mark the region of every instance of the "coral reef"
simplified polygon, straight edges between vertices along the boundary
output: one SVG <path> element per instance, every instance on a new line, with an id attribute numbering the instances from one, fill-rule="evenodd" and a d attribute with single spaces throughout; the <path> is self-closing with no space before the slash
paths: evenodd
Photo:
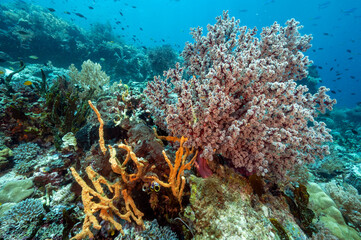
<path id="1" fill-rule="evenodd" d="M 86 60 L 88 61 L 84 61 L 81 67 L 80 73 L 73 63 L 69 68 L 69 72 L 70 80 L 73 84 L 77 84 L 79 86 L 84 90 L 83 94 L 89 98 L 89 92 L 93 92 L 94 96 L 98 96 L 103 93 L 109 84 L 110 78 L 104 71 L 102 71 L 100 63 L 95 63 L 90 60 Z"/>
<path id="2" fill-rule="evenodd" d="M 294 82 L 307 76 L 307 65 L 311 62 L 303 54 L 310 46 L 311 35 L 301 36 L 298 31 L 302 27 L 293 19 L 286 22 L 286 28 L 276 23 L 260 32 L 260 38 L 256 38 L 256 29 L 249 30 L 245 27 L 239 27 L 239 21 L 229 17 L 225 11 L 214 26 L 208 25 L 208 35 L 202 36 L 202 28 L 193 29 L 192 34 L 195 42 L 187 44 L 182 53 L 185 67 L 181 68 L 179 64 L 164 74 L 165 79 L 156 76 L 153 82 L 149 82 L 145 91 L 158 124 L 169 131 L 172 136 L 184 136 L 189 139 L 186 146 L 204 149 L 200 156 L 212 161 L 214 152 L 231 159 L 235 167 L 242 168 L 250 174 L 255 173 L 263 175 L 269 173 L 279 178 L 284 177 L 287 171 L 298 165 L 312 162 L 316 156 L 321 158 L 329 153 L 328 146 L 322 144 L 333 140 L 325 124 L 314 119 L 320 112 L 324 113 L 327 109 L 331 110 L 334 103 L 326 93 L 328 89 L 322 86 L 315 95 L 309 94 L 306 86 L 298 85 Z M 184 72 L 191 76 L 190 80 L 182 79 Z"/>
<path id="3" fill-rule="evenodd" d="M 136 47 L 129 45 L 124 45 L 120 46 L 113 46 L 115 54 L 111 57 L 114 58 L 115 56 L 114 62 L 116 63 L 115 68 L 108 70 L 111 72 L 116 72 L 117 76 L 121 76 L 121 78 L 124 82 L 141 81 L 152 78 L 152 70 L 147 55 L 143 51 L 139 51 Z"/>
<path id="4" fill-rule="evenodd" d="M 4 148 L 0 150 L 0 171 L 2 171 L 6 169 L 8 166 L 9 168 L 10 163 L 10 159 L 9 158 L 13 156 L 12 152 L 10 148 Z"/>
<path id="5" fill-rule="evenodd" d="M 25 180 L 20 180 L 12 181 L 7 183 L 1 188 L 0 195 L 0 203 L 5 203 L 10 202 L 17 203 L 27 198 L 31 195 L 32 195 L 34 191 L 33 184 L 32 180 L 28 179 L 23 179 Z"/>
<path id="6" fill-rule="evenodd" d="M 144 221 L 144 225 L 145 229 L 141 231 L 137 231 L 136 229 L 132 228 L 128 228 L 124 229 L 124 235 L 120 234 L 113 240 L 117 240 L 138 239 L 159 240 L 175 240 L 179 239 L 176 233 L 172 232 L 172 230 L 167 226 L 160 226 L 157 221 L 156 219 L 152 221 Z"/>
<path id="7" fill-rule="evenodd" d="M 351 226 L 361 232 L 361 197 L 355 188 L 345 183 L 343 186 L 338 185 L 333 181 L 326 184 L 325 187 L 326 192 L 332 199 L 336 204 L 338 208 L 342 214 L 346 222 Z"/>
<path id="8" fill-rule="evenodd" d="M 301 25 L 295 19 L 288 20 L 284 26 L 275 23 L 259 32 L 240 25 L 240 21 L 230 17 L 227 11 L 217 18 L 215 25 L 208 25 L 206 34 L 201 27 L 192 29 L 193 43 L 187 43 L 180 56 L 164 39 L 162 45 L 145 46 L 134 36 L 134 44 L 126 44 L 119 35 L 114 34 L 112 23 L 92 23 L 89 31 L 61 18 L 64 14 L 78 16 L 81 21 L 88 20 L 80 13 L 40 7 L 21 0 L 0 3 L 0 139 L 0 239 L 37 239 L 41 240 L 84 239 L 228 239 L 361 239 L 361 134 L 361 104 L 352 109 L 332 109 L 336 101 L 327 96 L 327 87 L 316 88 L 322 81 L 316 69 L 323 68 L 312 63 L 304 53 L 310 48 L 311 35 L 300 35 Z M 86 10 L 95 12 L 93 5 Z"/>
<path id="9" fill-rule="evenodd" d="M 137 81 L 142 81 L 146 79 L 151 79 L 155 73 L 161 73 L 168 68 L 176 56 L 170 47 L 162 47 L 160 52 L 158 48 L 152 49 L 151 48 L 149 54 L 145 49 L 124 43 L 122 39 L 116 36 L 112 31 L 112 27 L 108 24 L 94 23 L 89 32 L 83 29 L 62 19 L 43 8 L 23 1 L 21 4 L 2 4 L 0 11 L 0 20 L 3 24 L 0 27 L 0 52 L 4 51 L 2 56 L 9 60 L 10 65 L 15 59 L 29 59 L 35 50 L 37 55 L 35 60 L 30 59 L 31 62 L 46 59 L 46 62 L 50 60 L 55 65 L 63 67 L 69 66 L 68 59 L 71 59 L 75 66 L 80 66 L 87 59 L 94 61 L 102 61 L 103 69 L 115 79 L 121 78 L 124 82 Z"/>
<path id="10" fill-rule="evenodd" d="M 15 170 L 20 174 L 25 174 L 31 171 L 36 162 L 36 158 L 39 154 L 41 151 L 41 149 L 38 144 L 32 143 L 24 143 L 13 149 L 14 158 L 15 166 Z"/>
<path id="11" fill-rule="evenodd" d="M 163 74 L 163 71 L 167 70 L 173 66 L 176 62 L 178 58 L 176 53 L 174 51 L 170 45 L 163 45 L 163 46 L 150 49 L 149 50 L 147 54 L 149 59 L 149 61 L 153 71 L 153 75 L 159 75 Z"/>
<path id="12" fill-rule="evenodd" d="M 38 226 L 42 220 L 46 213 L 40 200 L 36 199 L 27 199 L 12 207 L 4 216 L 0 218 L 0 234 L 5 240 L 22 239 L 32 239 L 36 232 Z"/>
<path id="13" fill-rule="evenodd" d="M 84 207 L 85 217 L 81 233 L 80 231 L 73 239 L 81 239 L 87 236 L 92 239 L 94 236 L 90 228 L 101 229 L 99 222 L 94 214 L 99 211 L 99 217 L 105 221 L 109 222 L 119 231 L 124 235 L 122 225 L 116 220 L 117 218 L 125 220 L 129 222 L 133 220 L 144 229 L 144 223 L 142 218 L 144 215 L 136 206 L 131 194 L 137 183 L 141 182 L 141 185 L 149 185 L 155 182 L 166 188 L 170 188 L 174 197 L 178 200 L 180 206 L 182 202 L 183 193 L 186 181 L 184 175 L 184 170 L 190 170 L 198 153 L 193 154 L 193 150 L 183 147 L 183 143 L 187 140 L 183 137 L 180 139 L 173 137 L 157 137 L 161 139 L 174 142 L 178 141 L 180 145 L 176 155 L 174 165 L 163 150 L 163 155 L 167 163 L 170 170 L 168 177 L 168 182 L 161 181 L 155 174 L 151 172 L 155 167 L 154 165 L 150 167 L 145 160 L 137 158 L 132 150 L 131 146 L 124 144 L 118 144 L 117 148 L 127 150 L 127 155 L 121 164 L 116 155 L 116 149 L 109 145 L 107 150 L 105 145 L 103 128 L 104 123 L 98 110 L 89 99 L 89 104 L 96 114 L 100 124 L 99 129 L 99 145 L 101 150 L 104 155 L 109 151 L 110 155 L 109 162 L 114 173 L 119 174 L 121 181 L 117 181 L 113 183 L 108 182 L 105 178 L 97 173 L 89 165 L 86 169 L 87 174 L 94 186 L 95 190 L 88 186 L 72 166 L 70 169 L 75 179 L 82 188 L 82 199 Z M 124 201 L 125 213 L 121 213 L 120 209 L 113 204 L 121 199 Z M 128 163 L 132 163 L 135 165 L 136 173 L 129 173 L 126 171 Z M 194 155 L 192 159 L 188 162 L 186 161 L 189 155 Z M 109 198 L 104 192 L 109 192 L 113 195 Z M 95 197 L 98 201 L 92 201 Z"/>
<path id="14" fill-rule="evenodd" d="M 49 128 L 51 128 L 53 133 L 55 146 L 59 149 L 61 148 L 62 140 L 63 137 L 70 132 L 76 132 L 86 124 L 86 118 L 89 113 L 89 108 L 85 100 L 93 96 L 95 89 L 91 89 L 88 91 L 81 92 L 72 81 L 71 83 L 63 77 L 59 76 L 56 83 L 53 84 L 46 95 L 46 113 L 45 118 Z"/>
<path id="15" fill-rule="evenodd" d="M 359 235 L 356 230 L 347 225 L 344 220 L 341 213 L 337 208 L 337 206 L 333 200 L 323 191 L 317 183 L 310 182 L 307 188 L 308 192 L 310 196 L 310 206 L 312 210 L 316 213 L 316 215 L 320 220 L 332 233 L 334 235 L 338 237 L 338 239 L 361 239 Z"/>
<path id="16" fill-rule="evenodd" d="M 290 211 L 295 218 L 298 222 L 303 231 L 309 236 L 312 236 L 312 234 L 317 232 L 317 230 L 312 221 L 315 217 L 315 213 L 309 208 L 308 209 L 309 201 L 309 197 L 310 197 L 305 186 L 301 184 L 300 185 L 296 187 L 292 190 L 292 194 L 284 194 L 286 201 L 289 206 Z"/>
<path id="17" fill-rule="evenodd" d="M 217 177 L 211 177 L 206 179 L 198 178 L 192 175 L 191 179 L 191 189 L 190 205 L 185 210 L 184 216 L 192 222 L 194 237 L 191 239 L 252 239 L 256 238 L 265 239 L 275 239 L 275 235 L 272 231 L 271 223 L 263 216 L 250 207 L 250 199 L 246 196 L 241 194 L 242 190 L 233 190 L 230 187 L 232 179 L 227 183 L 223 182 Z M 238 184 L 239 187 L 244 190 L 247 189 L 247 184 L 242 183 L 242 178 L 232 180 Z"/>

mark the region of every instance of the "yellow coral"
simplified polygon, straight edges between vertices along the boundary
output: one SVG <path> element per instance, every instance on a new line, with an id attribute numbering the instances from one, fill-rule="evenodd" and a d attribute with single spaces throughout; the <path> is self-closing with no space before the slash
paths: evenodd
<path id="1" fill-rule="evenodd" d="M 95 106 L 94 106 L 90 100 L 89 99 L 88 103 L 93 110 L 96 114 L 99 122 L 100 123 L 99 130 L 99 143 L 102 153 L 103 151 L 104 156 L 107 150 L 105 146 L 104 137 L 103 126 L 104 128 L 104 121 L 103 121 L 99 112 Z"/>
<path id="2" fill-rule="evenodd" d="M 81 239 L 87 236 L 90 238 L 94 237 L 90 229 L 91 226 L 99 230 L 101 227 L 97 219 L 94 214 L 99 211 L 99 217 L 113 224 L 115 228 L 124 235 L 121 224 L 115 221 L 113 214 L 129 222 L 133 219 L 138 225 L 145 227 L 142 218 L 144 214 L 137 208 L 132 198 L 129 194 L 134 186 L 135 181 L 141 181 L 144 183 L 150 183 L 154 181 L 167 188 L 171 188 L 173 194 L 181 204 L 184 188 L 186 182 L 184 176 L 184 170 L 190 170 L 194 163 L 197 153 L 197 151 L 191 160 L 186 164 L 186 160 L 194 151 L 182 146 L 187 139 L 183 137 L 182 138 L 157 136 L 158 138 L 170 141 L 180 141 L 180 146 L 176 154 L 174 166 L 163 150 L 163 155 L 170 169 L 168 182 L 161 181 L 158 177 L 153 174 L 148 174 L 144 170 L 146 161 L 141 161 L 135 154 L 130 146 L 126 144 L 120 144 L 116 147 L 127 150 L 127 154 L 122 164 L 116 157 L 116 149 L 109 145 L 110 158 L 109 160 L 112 170 L 121 176 L 121 182 L 110 183 L 102 176 L 97 173 L 89 166 L 86 169 L 87 175 L 92 182 L 95 190 L 87 185 L 72 166 L 70 169 L 75 179 L 82 188 L 82 199 L 84 207 L 85 217 L 82 229 L 80 233 L 73 237 L 73 239 Z M 103 126 L 104 124 L 99 112 L 93 104 L 89 100 L 89 104 L 96 114 L 100 123 L 99 132 L 99 144 L 102 151 L 105 155 L 107 149 L 105 146 L 103 134 Z M 121 198 L 120 192 L 124 201 L 126 213 L 122 214 L 114 205 L 115 201 Z M 130 160 L 135 164 L 137 171 L 130 174 L 126 172 L 126 166 Z M 105 194 L 101 184 L 105 185 L 113 196 L 109 199 Z M 93 200 L 95 197 L 96 201 Z"/>
<path id="3" fill-rule="evenodd" d="M 183 197 L 183 192 L 186 181 L 184 175 L 184 170 L 190 170 L 193 165 L 196 158 L 198 152 L 196 152 L 191 160 L 187 163 L 185 163 L 189 155 L 193 154 L 193 149 L 191 150 L 182 146 L 186 140 L 187 142 L 187 138 L 183 137 L 181 139 L 173 137 L 163 137 L 164 139 L 168 139 L 174 141 L 180 141 L 180 146 L 176 153 L 176 157 L 174 167 L 163 149 L 162 153 L 170 169 L 170 171 L 168 179 L 168 183 L 162 182 L 158 177 L 152 176 L 150 177 L 162 186 L 167 188 L 171 188 L 173 194 L 177 199 L 181 206 L 182 195 Z M 185 149 L 185 154 L 184 152 Z"/>
<path id="4" fill-rule="evenodd" d="M 113 215 L 116 215 L 120 218 L 131 222 L 131 218 L 139 225 L 144 226 L 143 219 L 142 221 L 143 213 L 137 209 L 133 200 L 126 189 L 122 189 L 120 182 L 110 183 L 102 176 L 97 173 L 89 166 L 86 169 L 87 174 L 94 186 L 95 190 L 88 186 L 72 166 L 70 169 L 75 179 L 82 188 L 82 199 L 84 207 L 85 218 L 81 232 L 72 238 L 75 239 L 82 239 L 86 237 L 93 238 L 93 234 L 90 229 L 91 226 L 98 230 L 102 228 L 94 214 L 100 210 L 100 218 L 113 224 L 114 227 L 124 235 L 121 224 L 115 221 Z M 126 213 L 122 214 L 114 205 L 113 201 L 120 198 L 120 192 L 121 192 L 125 203 Z M 113 198 L 108 198 L 105 194 L 101 185 L 101 183 L 105 185 L 113 195 Z M 92 201 L 96 197 L 99 201 L 96 202 Z"/>

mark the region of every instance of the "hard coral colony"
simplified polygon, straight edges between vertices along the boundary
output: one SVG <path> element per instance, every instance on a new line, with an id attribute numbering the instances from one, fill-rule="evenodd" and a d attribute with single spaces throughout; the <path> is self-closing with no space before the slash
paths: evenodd
<path id="1" fill-rule="evenodd" d="M 331 90 L 323 86 L 316 88 L 320 81 L 316 66 L 304 53 L 311 48 L 312 35 L 300 35 L 301 24 L 294 19 L 290 19 L 282 26 L 276 22 L 258 33 L 256 28 L 249 29 L 225 11 L 204 34 L 201 27 L 191 29 L 193 41 L 187 43 L 179 56 L 171 45 L 151 47 L 142 45 L 137 36 L 132 34 L 133 45 L 115 36 L 112 24 L 93 24 L 90 32 L 62 19 L 60 15 L 86 22 L 93 18 L 85 12 L 60 11 L 54 6 L 45 8 L 21 1 L 16 1 L 17 5 L 0 3 L 0 19 L 7 27 L 0 27 L 0 239 L 8 240 L 19 239 L 53 240 L 68 239 L 334 239 L 361 239 L 361 170 L 359 106 L 354 111 L 337 109 L 331 113 L 337 101 L 326 93 Z M 132 25 L 125 24 L 128 11 L 138 11 L 140 7 L 123 2 L 124 9 L 117 13 L 115 25 L 128 32 Z M 96 12 L 98 6 L 95 1 L 85 11 Z M 40 60 L 53 55 L 52 61 L 40 64 Z M 141 34 L 148 32 L 145 26 L 137 27 Z"/>

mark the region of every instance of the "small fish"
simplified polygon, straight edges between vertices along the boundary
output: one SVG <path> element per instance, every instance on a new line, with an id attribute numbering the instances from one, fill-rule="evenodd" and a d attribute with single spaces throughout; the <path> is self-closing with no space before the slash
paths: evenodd
<path id="1" fill-rule="evenodd" d="M 87 7 L 91 10 L 95 9 L 91 6 L 89 6 Z"/>
<path id="2" fill-rule="evenodd" d="M 72 14 L 68 11 L 64 11 L 65 14 L 69 15 Z"/>
<path id="3" fill-rule="evenodd" d="M 356 135 L 358 135 L 358 132 L 356 130 L 352 129 L 351 128 L 351 132 Z"/>
<path id="4" fill-rule="evenodd" d="M 137 7 L 135 6 L 130 6 L 135 9 Z"/>
<path id="5" fill-rule="evenodd" d="M 352 9 L 342 10 L 342 12 L 346 14 L 350 14 L 354 12 L 357 8 L 350 8 Z"/>
<path id="6" fill-rule="evenodd" d="M 335 94 L 337 93 L 333 90 L 331 90 L 331 93 Z"/>
<path id="7" fill-rule="evenodd" d="M 50 12 L 54 12 L 57 11 L 53 8 L 47 8 Z"/>
<path id="8" fill-rule="evenodd" d="M 117 26 L 118 25 L 122 23 L 119 21 L 116 22 Z"/>
<path id="9" fill-rule="evenodd" d="M 323 48 L 318 48 L 318 50 L 323 50 Z"/>
<path id="10" fill-rule="evenodd" d="M 353 58 L 354 57 L 349 57 L 348 60 L 352 60 Z"/>
<path id="11" fill-rule="evenodd" d="M 357 106 L 361 106 L 361 102 L 357 102 L 357 104 L 356 102 Z"/>
<path id="12" fill-rule="evenodd" d="M 105 59 L 104 58 L 100 58 L 100 61 L 105 61 Z"/>
<path id="13" fill-rule="evenodd" d="M 345 50 L 349 53 L 351 53 L 351 50 L 349 49 Z"/>
<path id="14" fill-rule="evenodd" d="M 33 84 L 31 81 L 26 81 L 25 80 L 24 85 L 29 86 Z"/>
<path id="15" fill-rule="evenodd" d="M 160 39 L 164 42 L 166 41 L 164 39 Z"/>
<path id="16" fill-rule="evenodd" d="M 321 19 L 321 16 L 316 16 L 312 18 L 310 19 L 312 20 L 317 20 Z"/>
<path id="17" fill-rule="evenodd" d="M 121 29 L 124 30 L 125 30 L 123 26 Z"/>
<path id="18" fill-rule="evenodd" d="M 159 192 L 159 191 L 161 188 L 160 184 L 158 182 L 154 181 L 153 181 L 150 186 L 150 188 L 152 191 Z"/>
<path id="19" fill-rule="evenodd" d="M 243 13 L 249 11 L 246 9 L 242 9 L 238 11 L 241 12 Z"/>
<path id="20" fill-rule="evenodd" d="M 319 69 L 324 69 L 320 66 L 318 66 Z"/>
<path id="21" fill-rule="evenodd" d="M 351 79 L 355 79 L 355 76 L 350 76 Z"/>
<path id="22" fill-rule="evenodd" d="M 87 19 L 85 16 L 79 13 L 75 13 L 75 15 L 81 18 Z"/>
<path id="23" fill-rule="evenodd" d="M 328 36 L 330 34 L 328 33 L 323 33 L 323 35 Z"/>
<path id="24" fill-rule="evenodd" d="M 0 71 L 0 75 L 5 74 L 5 72 L 1 70 Z"/>
<path id="25" fill-rule="evenodd" d="M 25 36 L 30 34 L 31 33 L 24 31 L 20 30 L 16 32 L 18 32 L 18 33 Z"/>
<path id="26" fill-rule="evenodd" d="M 123 14 L 120 10 L 119 12 L 122 17 L 123 15 Z"/>
<path id="27" fill-rule="evenodd" d="M 355 95 L 357 94 L 353 92 L 352 94 L 351 92 L 351 95 Z"/>
<path id="28" fill-rule="evenodd" d="M 337 80 L 340 80 L 341 78 L 342 77 L 338 77 Z"/>
<path id="29" fill-rule="evenodd" d="M 139 29 L 142 31 L 144 30 L 140 27 Z"/>
<path id="30" fill-rule="evenodd" d="M 335 68 L 331 67 L 330 70 L 331 71 Z"/>
<path id="31" fill-rule="evenodd" d="M 38 59 L 38 57 L 34 55 L 29 56 L 30 59 L 34 59 L 34 60 Z"/>
<path id="32" fill-rule="evenodd" d="M 318 5 L 318 9 L 324 9 L 328 7 L 331 2 L 330 1 L 326 1 L 326 2 L 319 4 Z"/>

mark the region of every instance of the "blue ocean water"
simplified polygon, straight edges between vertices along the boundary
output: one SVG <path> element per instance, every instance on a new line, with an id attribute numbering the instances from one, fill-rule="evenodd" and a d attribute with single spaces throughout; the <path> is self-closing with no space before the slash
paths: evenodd
<path id="1" fill-rule="evenodd" d="M 260 30 L 264 26 L 269 26 L 275 21 L 283 25 L 289 18 L 294 18 L 305 27 L 300 33 L 313 35 L 312 48 L 306 53 L 318 68 L 318 72 L 323 81 L 322 83 L 337 92 L 331 96 L 337 98 L 339 106 L 354 107 L 361 99 L 360 93 L 361 85 L 360 77 L 361 55 L 361 29 L 357 27 L 361 25 L 361 0 L 331 1 L 322 1 L 307 0 L 303 1 L 271 0 L 257 0 L 253 1 L 227 0 L 220 1 L 216 0 L 199 1 L 185 0 L 169 0 L 143 1 L 139 0 L 127 1 L 101 0 L 85 1 L 81 0 L 75 1 L 63 1 L 33 0 L 28 2 L 55 9 L 54 15 L 74 23 L 88 30 L 91 24 L 98 23 L 108 23 L 112 26 L 114 33 L 130 44 L 153 47 L 165 44 L 169 44 L 179 51 L 183 49 L 185 42 L 192 40 L 189 32 L 190 28 L 200 26 L 205 29 L 208 24 L 215 24 L 215 17 L 221 15 L 223 10 L 229 10 L 230 15 L 241 21 L 241 25 L 245 25 L 251 28 L 256 27 Z M 88 19 L 81 18 L 73 14 L 69 15 L 63 12 L 80 13 Z M 4 3 L 12 1 L 3 0 Z"/>
<path id="2" fill-rule="evenodd" d="M 302 1 L 284 0 L 61 0 L 0 0 L 0 240 L 121 239 L 361 239 L 361 27 L 361 0 L 306 0 Z M 302 54 L 303 45 L 279 46 L 284 52 L 262 49 L 264 55 L 253 57 L 246 47 L 259 50 L 255 38 L 261 39 L 261 29 L 278 22 L 281 30 L 293 28 L 292 22 L 285 24 L 292 17 L 303 25 L 300 35 L 313 35 L 312 47 L 303 54 L 314 62 L 308 68 L 289 59 L 286 66 L 300 71 L 281 71 L 282 80 L 278 81 L 272 76 L 273 64 Z M 258 29 L 258 34 L 242 49 L 226 45 L 219 47 L 215 39 L 229 43 L 243 34 L 212 36 L 194 41 L 190 33 L 192 28 L 203 27 L 203 36 L 207 36 L 207 25 L 215 25 L 218 16 L 230 26 L 232 22 L 224 11 L 230 16 L 240 20 L 240 25 Z M 280 31 L 273 35 L 287 42 L 292 38 Z M 244 52 L 254 62 L 236 62 Z M 204 40 L 213 40 L 213 44 L 199 45 Z M 302 80 L 296 83 L 290 77 L 298 77 Z M 160 77 L 168 69 L 168 78 Z M 329 88 L 326 94 L 321 86 Z"/>

